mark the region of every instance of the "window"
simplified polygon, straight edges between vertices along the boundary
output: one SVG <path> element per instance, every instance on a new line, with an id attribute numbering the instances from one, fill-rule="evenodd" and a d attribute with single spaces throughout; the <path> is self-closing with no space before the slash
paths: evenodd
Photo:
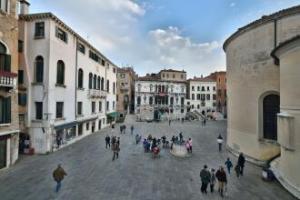
<path id="1" fill-rule="evenodd" d="M 6 71 L 10 72 L 11 66 L 11 56 L 6 54 L 7 53 L 7 49 L 6 49 L 5 45 L 0 42 L 0 70 Z"/>
<path id="2" fill-rule="evenodd" d="M 216 100 L 216 96 L 217 95 L 213 94 L 213 100 Z"/>
<path id="3" fill-rule="evenodd" d="M 22 40 L 18 40 L 18 52 L 21 53 L 23 52 L 24 42 Z"/>
<path id="4" fill-rule="evenodd" d="M 116 97 L 116 101 L 119 101 L 119 95 L 117 93 Z"/>
<path id="5" fill-rule="evenodd" d="M 210 87 L 208 85 L 207 87 L 207 91 L 210 91 Z"/>
<path id="6" fill-rule="evenodd" d="M 82 115 L 82 102 L 77 102 L 77 115 Z"/>
<path id="7" fill-rule="evenodd" d="M 218 96 L 221 96 L 221 89 L 218 89 Z"/>
<path id="8" fill-rule="evenodd" d="M 35 102 L 36 112 L 36 119 L 38 120 L 42 120 L 43 118 L 43 102 Z"/>
<path id="9" fill-rule="evenodd" d="M 173 105 L 174 103 L 174 97 L 171 97 L 170 100 L 170 105 Z"/>
<path id="10" fill-rule="evenodd" d="M 26 106 L 27 100 L 27 94 L 25 93 L 18 93 L 18 102 L 20 106 Z"/>
<path id="11" fill-rule="evenodd" d="M 173 74 L 173 78 L 175 78 L 175 74 Z"/>
<path id="12" fill-rule="evenodd" d="M 42 83 L 43 81 L 43 77 L 44 63 L 43 58 L 42 56 L 38 56 L 37 58 L 36 56 L 35 65 L 35 81 L 38 83 Z"/>
<path id="13" fill-rule="evenodd" d="M 64 85 L 64 81 L 65 69 L 65 65 L 63 61 L 59 60 L 57 63 L 57 85 Z"/>
<path id="14" fill-rule="evenodd" d="M 201 100 L 204 101 L 205 101 L 205 94 L 201 94 Z"/>
<path id="15" fill-rule="evenodd" d="M 181 106 L 184 106 L 184 99 L 185 101 L 184 97 L 181 97 Z"/>
<path id="16" fill-rule="evenodd" d="M 165 76 L 164 72 L 162 75 L 163 79 Z"/>
<path id="17" fill-rule="evenodd" d="M 109 101 L 107 101 L 106 104 L 106 110 L 109 111 Z"/>
<path id="18" fill-rule="evenodd" d="M 213 91 L 217 90 L 216 89 L 215 85 L 213 88 Z"/>
<path id="19" fill-rule="evenodd" d="M 107 80 L 107 83 L 106 88 L 107 92 L 109 92 L 109 88 L 110 90 L 109 85 L 109 80 Z"/>
<path id="20" fill-rule="evenodd" d="M 153 89 L 153 85 L 151 84 L 150 84 L 150 91 L 151 93 Z"/>
<path id="21" fill-rule="evenodd" d="M 96 108 L 95 102 L 92 102 L 91 105 L 91 112 L 94 113 L 95 113 L 95 106 Z"/>
<path id="22" fill-rule="evenodd" d="M 121 74 L 120 75 L 121 78 L 125 78 L 125 74 L 123 73 Z"/>
<path id="23" fill-rule="evenodd" d="M 169 78 L 169 74 L 167 74 L 167 78 Z"/>
<path id="24" fill-rule="evenodd" d="M 78 48 L 77 46 L 78 51 L 79 51 L 84 54 L 85 54 L 85 46 L 83 44 L 79 43 L 78 44 Z"/>
<path id="25" fill-rule="evenodd" d="M 138 84 L 138 92 L 141 92 L 141 84 Z"/>
<path id="26" fill-rule="evenodd" d="M 11 97 L 1 97 L 0 95 L 0 124 L 6 124 L 11 123 Z"/>
<path id="27" fill-rule="evenodd" d="M 93 74 L 91 73 L 89 73 L 89 89 L 92 89 L 93 81 Z"/>
<path id="28" fill-rule="evenodd" d="M 200 94 L 197 94 L 197 100 L 200 100 Z"/>
<path id="29" fill-rule="evenodd" d="M 116 85 L 114 81 L 113 84 L 113 94 L 115 94 Z"/>
<path id="30" fill-rule="evenodd" d="M 203 86 L 202 85 L 201 91 L 205 91 L 205 87 Z"/>
<path id="31" fill-rule="evenodd" d="M 87 122 L 86 125 L 86 130 L 89 130 L 89 122 Z"/>
<path id="32" fill-rule="evenodd" d="M 56 118 L 63 118 L 63 111 L 64 103 L 62 102 L 56 102 Z"/>
<path id="33" fill-rule="evenodd" d="M 23 84 L 24 82 L 24 71 L 22 70 L 18 70 L 18 84 Z"/>
<path id="34" fill-rule="evenodd" d="M 113 73 L 116 73 L 116 68 L 113 68 Z"/>
<path id="35" fill-rule="evenodd" d="M 68 41 L 68 36 L 66 32 L 65 31 L 58 27 L 56 27 L 56 37 L 63 41 L 67 43 Z"/>
<path id="36" fill-rule="evenodd" d="M 182 73 L 181 75 L 181 79 L 184 79 L 184 75 Z"/>
<path id="37" fill-rule="evenodd" d="M 44 38 L 45 34 L 45 23 L 43 22 L 36 22 L 35 25 L 35 33 L 34 37 L 37 39 L 42 38 Z"/>
<path id="38" fill-rule="evenodd" d="M 197 105 L 197 109 L 200 109 L 200 105 L 198 103 Z"/>
<path id="39" fill-rule="evenodd" d="M 149 104 L 152 105 L 153 103 L 153 97 L 149 97 Z"/>
<path id="40" fill-rule="evenodd" d="M 97 89 L 100 90 L 101 84 L 101 78 L 102 77 L 98 76 L 97 81 Z"/>
<path id="41" fill-rule="evenodd" d="M 99 112 L 102 112 L 102 103 L 103 102 L 99 101 Z"/>
<path id="42" fill-rule="evenodd" d="M 83 88 L 83 77 L 84 73 L 83 75 L 83 70 L 80 68 L 78 71 L 78 88 Z"/>
<path id="43" fill-rule="evenodd" d="M 197 89 L 197 91 L 200 91 L 200 86 L 198 86 Z"/>
<path id="44" fill-rule="evenodd" d="M 99 62 L 100 59 L 98 55 L 94 52 L 90 50 L 89 53 L 89 57 L 96 62 Z"/>
<path id="45" fill-rule="evenodd" d="M 115 108 L 115 101 L 113 101 L 113 111 Z"/>
<path id="46" fill-rule="evenodd" d="M 104 67 L 105 65 L 105 60 L 103 59 L 102 58 L 101 62 Z"/>
<path id="47" fill-rule="evenodd" d="M 206 97 L 207 100 L 210 100 L 210 94 L 207 94 Z"/>
<path id="48" fill-rule="evenodd" d="M 195 100 L 195 94 L 192 94 L 192 100 Z"/>
<path id="49" fill-rule="evenodd" d="M 193 85 L 192 87 L 192 91 L 195 91 L 195 87 Z"/>
<path id="50" fill-rule="evenodd" d="M 97 89 L 97 76 L 95 74 L 93 77 L 93 89 Z"/>
<path id="51" fill-rule="evenodd" d="M 139 106 L 141 103 L 141 97 L 139 95 L 137 98 L 137 105 Z"/>
<path id="52" fill-rule="evenodd" d="M 104 88 L 104 78 L 101 78 L 101 89 L 103 92 Z"/>

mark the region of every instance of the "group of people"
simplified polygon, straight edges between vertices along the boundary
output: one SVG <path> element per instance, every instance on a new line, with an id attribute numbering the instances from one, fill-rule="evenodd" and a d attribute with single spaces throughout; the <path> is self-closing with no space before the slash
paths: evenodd
<path id="1" fill-rule="evenodd" d="M 215 173 L 215 169 L 208 170 L 207 164 L 206 166 L 205 164 L 203 168 L 200 172 L 200 176 L 202 184 L 201 187 L 201 192 L 205 194 L 207 194 L 207 188 L 209 184 L 210 186 L 210 190 L 212 194 L 214 191 L 215 185 L 218 180 L 218 191 L 223 198 L 224 194 L 224 193 L 226 189 L 227 180 L 227 176 L 225 171 L 223 167 L 221 166 Z"/>
<path id="2" fill-rule="evenodd" d="M 218 191 L 223 198 L 224 194 L 224 193 L 227 189 L 226 190 L 227 180 L 227 176 L 225 171 L 223 167 L 221 166 L 215 173 L 215 169 L 208 170 L 207 164 L 206 166 L 205 164 L 203 168 L 200 172 L 200 176 L 202 184 L 201 187 L 201 192 L 205 194 L 207 194 L 207 188 L 209 184 L 210 186 L 210 190 L 213 194 L 216 181 L 218 181 Z M 243 174 L 245 163 L 245 158 L 242 152 L 239 156 L 238 161 L 235 167 L 235 170 L 237 177 L 243 176 Z M 231 169 L 233 166 L 232 161 L 228 157 L 226 161 L 225 160 L 225 165 L 229 174 L 231 174 Z"/>
<path id="3" fill-rule="evenodd" d="M 113 161 L 119 157 L 120 145 L 120 137 L 113 136 L 109 137 L 108 134 L 105 138 L 105 147 L 107 148 L 111 148 L 111 149 L 113 152 L 113 157 L 112 159 Z"/>

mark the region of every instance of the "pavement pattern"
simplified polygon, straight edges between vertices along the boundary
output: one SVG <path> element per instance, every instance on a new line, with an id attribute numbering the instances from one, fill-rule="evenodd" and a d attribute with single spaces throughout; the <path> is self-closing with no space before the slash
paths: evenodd
<path id="1" fill-rule="evenodd" d="M 225 150 L 219 154 L 216 139 L 220 133 L 225 137 L 226 121 L 208 122 L 204 128 L 199 121 L 181 123 L 172 122 L 170 127 L 167 122 L 157 123 L 135 122 L 133 116 L 128 116 L 125 123 L 127 127 L 126 134 L 119 135 L 119 124 L 114 130 L 106 128 L 54 153 L 46 155 L 23 156 L 15 165 L 8 169 L 0 171 L 0 200 L 50 200 L 54 199 L 61 200 L 196 200 L 203 199 L 214 200 L 221 199 L 218 193 L 201 194 L 199 173 L 205 163 L 210 168 L 217 168 L 224 163 L 227 157 L 232 158 L 234 165 L 237 159 Z M 238 179 L 234 174 L 228 175 L 228 195 L 223 199 L 242 200 L 297 200 L 276 182 L 264 182 L 261 178 L 261 168 L 246 162 L 245 176 Z M 180 158 L 173 156 L 167 149 L 162 149 L 160 158 L 152 159 L 151 154 L 143 152 L 142 144 L 135 145 L 134 137 L 130 133 L 129 127 L 133 124 L 135 128 L 135 132 L 145 137 L 149 134 L 159 137 L 165 135 L 170 139 L 172 135 L 177 134 L 182 131 L 185 138 L 191 137 L 193 141 L 193 156 L 186 158 Z M 119 159 L 112 161 L 112 151 L 106 148 L 104 139 L 107 134 L 121 137 L 121 150 Z M 63 181 L 61 190 L 58 194 L 54 192 L 55 184 L 51 174 L 60 162 L 68 174 Z"/>

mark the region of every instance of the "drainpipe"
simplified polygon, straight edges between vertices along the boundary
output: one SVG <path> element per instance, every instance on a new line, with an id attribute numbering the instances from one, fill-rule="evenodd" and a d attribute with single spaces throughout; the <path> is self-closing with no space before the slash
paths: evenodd
<path id="1" fill-rule="evenodd" d="M 74 108 L 75 111 L 74 116 L 75 114 L 74 119 L 77 120 L 77 115 L 76 117 L 77 113 L 77 83 L 78 67 L 78 49 L 77 51 L 78 43 L 78 38 L 76 38 L 76 42 L 74 43 L 76 43 L 75 52 L 75 99 L 74 97 L 75 101 Z M 78 134 L 78 130 L 76 127 L 76 137 Z"/>

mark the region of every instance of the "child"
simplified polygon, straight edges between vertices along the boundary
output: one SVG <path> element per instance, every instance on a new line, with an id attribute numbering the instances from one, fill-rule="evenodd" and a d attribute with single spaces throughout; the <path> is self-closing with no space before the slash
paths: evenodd
<path id="1" fill-rule="evenodd" d="M 226 166 L 229 174 L 230 174 L 230 171 L 233 166 L 233 165 L 229 157 L 228 157 L 226 162 L 225 163 Z"/>

